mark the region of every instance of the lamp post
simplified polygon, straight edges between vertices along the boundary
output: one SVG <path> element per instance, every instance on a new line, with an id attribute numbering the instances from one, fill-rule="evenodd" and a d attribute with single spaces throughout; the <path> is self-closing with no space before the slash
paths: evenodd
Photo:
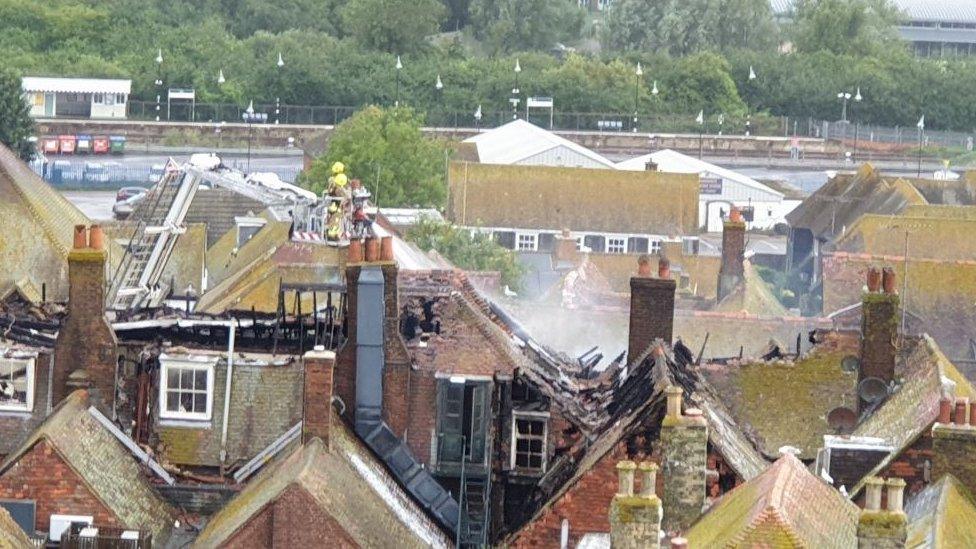
<path id="1" fill-rule="evenodd" d="M 855 120 L 855 131 L 854 144 L 852 158 L 852 162 L 856 164 L 857 160 L 857 155 L 859 135 L 859 121 Z M 855 94 L 853 98 L 855 105 L 863 100 L 859 87 L 858 87 Z M 855 116 L 854 105 L 852 105 L 852 110 L 851 114 L 853 119 Z"/>
<path id="2" fill-rule="evenodd" d="M 396 59 L 396 63 L 395 67 L 396 71 L 396 83 L 395 98 L 395 102 L 394 106 L 399 108 L 400 90 L 400 85 L 401 71 L 403 67 L 399 54 Z"/>
<path id="3" fill-rule="evenodd" d="M 250 173 L 250 168 L 249 170 L 251 154 L 252 134 L 252 124 L 255 112 L 253 106 L 253 100 L 251 100 L 245 112 L 244 118 L 248 125 L 248 138 L 247 161 L 247 172 Z"/>
<path id="4" fill-rule="evenodd" d="M 639 100 L 639 87 L 641 78 L 643 75 L 643 71 L 639 60 L 636 65 L 635 74 L 635 84 L 634 107 L 633 126 L 632 130 L 636 133 L 638 128 Z"/>
<path id="5" fill-rule="evenodd" d="M 751 108 L 747 103 L 747 118 L 746 123 L 745 134 L 747 137 L 751 135 L 751 130 L 752 126 L 751 119 Z M 752 82 L 757 79 L 757 75 L 752 64 L 749 68 L 748 81 L 748 87 L 751 92 L 753 86 Z"/>
<path id="6" fill-rule="evenodd" d="M 155 82 L 154 82 L 156 90 L 156 108 L 155 106 L 156 114 L 155 119 L 158 123 L 160 120 L 161 96 L 163 83 L 161 75 L 161 67 L 163 60 L 160 48 L 155 59 L 157 67 L 157 73 Z"/>
<path id="7" fill-rule="evenodd" d="M 842 101 L 842 113 L 841 122 L 846 123 L 848 122 L 847 117 L 847 106 L 848 100 L 850 100 L 852 96 L 849 92 L 841 92 L 837 94 L 837 98 Z"/>
<path id="8" fill-rule="evenodd" d="M 217 80 L 218 87 L 222 87 L 226 80 L 221 68 L 220 70 L 219 68 Z M 218 103 L 216 108 L 215 117 L 218 123 L 220 122 L 222 117 L 220 116 L 221 114 L 220 104 Z"/>
<path id="9" fill-rule="evenodd" d="M 481 105 L 479 104 L 474 114 L 474 116 L 476 123 L 476 129 L 479 134 L 480 132 L 480 124 L 483 116 L 482 109 Z"/>
<path id="10" fill-rule="evenodd" d="M 520 96 L 519 81 L 519 75 L 522 69 L 518 57 L 514 68 L 514 85 L 512 91 L 512 97 L 510 100 L 513 106 L 513 120 L 518 119 L 518 105 L 520 101 L 519 94 Z"/>
<path id="11" fill-rule="evenodd" d="M 917 124 L 918 134 L 918 156 L 917 154 L 918 164 L 917 177 L 920 178 L 921 176 L 922 155 L 923 139 L 924 132 L 925 126 L 925 118 L 923 113 Z"/>
<path id="12" fill-rule="evenodd" d="M 276 87 L 275 114 L 275 125 L 279 124 L 280 120 L 280 102 L 281 80 L 281 72 L 284 65 L 282 54 L 279 51 L 276 66 Z"/>
<path id="13" fill-rule="evenodd" d="M 438 74 L 436 78 L 435 87 L 435 92 L 443 116 L 445 115 L 444 100 L 443 90 L 444 86 L 440 75 Z"/>

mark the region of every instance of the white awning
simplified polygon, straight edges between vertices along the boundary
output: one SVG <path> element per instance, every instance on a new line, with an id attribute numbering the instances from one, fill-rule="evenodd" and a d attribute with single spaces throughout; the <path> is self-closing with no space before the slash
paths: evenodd
<path id="1" fill-rule="evenodd" d="M 27 92 L 84 93 L 114 93 L 131 94 L 131 80 L 125 79 L 64 78 L 58 77 L 23 77 L 22 82 L 22 90 Z"/>

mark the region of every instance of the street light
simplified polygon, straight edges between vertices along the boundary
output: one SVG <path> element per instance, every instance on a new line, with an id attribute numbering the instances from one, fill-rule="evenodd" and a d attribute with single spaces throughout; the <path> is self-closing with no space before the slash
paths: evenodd
<path id="1" fill-rule="evenodd" d="M 161 97 L 163 81 L 161 75 L 161 67 L 163 60 L 160 48 L 155 59 L 157 66 L 157 76 L 154 83 L 157 91 L 156 98 L 156 121 L 159 122 L 160 120 Z"/>
<path id="2" fill-rule="evenodd" d="M 220 68 L 218 72 L 217 82 L 218 86 L 222 86 L 226 81 L 224 74 Z M 218 102 L 215 113 L 218 123 L 222 117 L 220 115 L 220 105 Z M 219 127 L 217 130 L 218 134 L 220 133 Z"/>
<path id="3" fill-rule="evenodd" d="M 276 66 L 277 68 L 276 73 L 276 97 L 275 106 L 276 104 L 275 113 L 275 125 L 279 124 L 280 120 L 280 102 L 281 80 L 281 71 L 284 65 L 282 54 L 279 51 Z"/>
<path id="4" fill-rule="evenodd" d="M 848 100 L 850 100 L 852 96 L 849 92 L 841 92 L 837 94 L 837 98 L 842 101 L 842 115 L 841 122 L 846 123 L 848 122 L 847 117 L 847 106 Z"/>
<path id="5" fill-rule="evenodd" d="M 396 59 L 396 66 L 395 64 L 396 72 L 396 82 L 395 103 L 395 107 L 399 107 L 400 85 L 400 74 L 403 67 L 399 54 Z"/>
<path id="6" fill-rule="evenodd" d="M 476 129 L 480 134 L 480 124 L 483 116 L 482 112 L 482 108 L 480 104 L 479 104 L 476 111 L 475 110 L 474 116 L 476 123 Z"/>
<path id="7" fill-rule="evenodd" d="M 512 91 L 512 97 L 510 100 L 513 106 L 513 120 L 518 118 L 518 105 L 520 101 L 519 96 L 520 92 L 519 87 L 519 75 L 522 70 L 520 64 L 518 57 L 514 68 L 514 85 Z"/>
<path id="8" fill-rule="evenodd" d="M 640 63 L 638 60 L 635 71 L 635 96 L 634 107 L 633 128 L 633 132 L 637 132 L 639 108 L 639 87 L 643 71 Z"/>
<path id="9" fill-rule="evenodd" d="M 435 85 L 435 91 L 441 107 L 442 115 L 445 111 L 444 106 L 444 98 L 443 91 L 444 85 L 439 74 L 437 74 Z"/>
<path id="10" fill-rule="evenodd" d="M 859 121 L 855 121 L 855 134 L 853 151 L 852 158 L 852 162 L 855 163 L 857 162 L 857 155 L 859 135 Z M 855 104 L 861 102 L 863 98 L 860 91 L 859 86 L 853 98 Z M 852 105 L 852 118 L 854 118 L 855 113 Z"/>

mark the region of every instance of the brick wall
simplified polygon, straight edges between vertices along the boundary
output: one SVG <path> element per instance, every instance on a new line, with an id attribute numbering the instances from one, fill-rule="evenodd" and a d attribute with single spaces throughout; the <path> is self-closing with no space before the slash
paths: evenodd
<path id="1" fill-rule="evenodd" d="M 409 412 L 407 415 L 406 442 L 414 456 L 421 462 L 427 465 L 431 465 L 431 440 L 432 434 L 436 427 L 436 409 L 437 381 L 433 371 L 412 371 L 410 379 L 410 391 L 407 396 Z"/>
<path id="2" fill-rule="evenodd" d="M 868 377 L 876 377 L 888 382 L 894 378 L 895 371 L 896 344 L 899 316 L 899 300 L 897 295 L 878 293 L 865 294 L 862 309 L 862 329 L 860 379 Z"/>
<path id="3" fill-rule="evenodd" d="M 976 490 L 976 462 L 972 459 L 976 449 L 976 429 L 969 425 L 958 425 L 938 424 L 931 430 L 933 459 L 932 464 L 932 480 L 938 480 L 947 473 L 951 473 L 964 485 L 971 491 Z"/>
<path id="4" fill-rule="evenodd" d="M 304 367 L 303 428 L 303 440 L 307 441 L 313 437 L 318 437 L 328 444 L 331 419 L 331 404 L 333 377 L 333 369 L 336 358 L 332 352 L 307 352 L 303 358 Z"/>
<path id="5" fill-rule="evenodd" d="M 934 458 L 931 430 L 927 429 L 923 434 L 884 469 L 878 476 L 884 478 L 895 477 L 906 481 L 905 495 L 906 500 L 918 493 L 928 484 L 925 479 L 927 469 L 931 471 Z M 863 490 L 859 497 L 859 505 L 863 506 Z M 930 478 L 937 481 L 937 477 L 930 473 Z"/>
<path id="6" fill-rule="evenodd" d="M 72 249 L 68 256 L 69 276 L 69 294 L 68 315 L 59 332 L 55 347 L 55 369 L 53 379 L 53 400 L 55 405 L 70 393 L 67 383 L 69 374 L 76 369 L 86 369 L 92 384 L 90 392 L 94 403 L 107 411 L 114 399 L 114 388 L 118 354 L 117 341 L 114 333 L 104 316 L 105 252 L 88 248 Z"/>
<path id="7" fill-rule="evenodd" d="M 259 513 L 255 515 L 230 538 L 225 545 L 228 549 L 269 549 L 279 547 L 321 547 L 325 544 L 330 547 L 345 548 L 359 546 L 333 518 L 323 511 L 320 505 L 303 489 L 297 486 L 292 486 L 287 489 L 272 503 Z"/>
<path id="8" fill-rule="evenodd" d="M 670 279 L 660 279 L 645 277 L 632 277 L 631 282 L 631 294 L 628 355 L 627 360 L 635 360 L 655 339 L 659 338 L 670 344 L 672 340 L 674 315 L 674 305 L 676 282 Z"/>
<path id="9" fill-rule="evenodd" d="M 39 531 L 48 531 L 51 514 L 61 514 L 93 516 L 96 524 L 115 527 L 122 526 L 112 512 L 100 502 L 87 487 L 82 479 L 64 462 L 48 442 L 42 439 L 27 452 L 0 477 L 0 499 L 28 499 L 36 501 L 36 511 L 35 528 Z"/>
<path id="10" fill-rule="evenodd" d="M 719 301 L 732 292 L 743 278 L 744 269 L 743 264 L 745 248 L 745 222 L 726 221 L 723 228 L 722 259 L 720 270 L 717 297 Z"/>

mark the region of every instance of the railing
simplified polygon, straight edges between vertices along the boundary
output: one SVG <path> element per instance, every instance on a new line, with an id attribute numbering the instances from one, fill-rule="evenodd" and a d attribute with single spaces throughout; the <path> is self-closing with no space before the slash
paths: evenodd
<path id="1" fill-rule="evenodd" d="M 97 170 L 87 169 L 84 162 L 77 159 L 71 162 L 57 159 L 60 157 L 49 157 L 48 162 L 31 162 L 31 168 L 40 176 L 55 187 L 85 189 L 116 189 L 126 186 L 141 186 L 148 187 L 154 184 L 160 176 L 159 170 L 146 165 L 141 166 L 121 163 L 104 165 Z M 264 169 L 258 170 L 273 172 L 283 181 L 294 182 L 301 170 L 301 165 L 290 168 L 277 166 L 272 169 Z M 245 170 L 247 158 L 238 156 L 221 157 L 224 164 L 235 169 Z"/>

